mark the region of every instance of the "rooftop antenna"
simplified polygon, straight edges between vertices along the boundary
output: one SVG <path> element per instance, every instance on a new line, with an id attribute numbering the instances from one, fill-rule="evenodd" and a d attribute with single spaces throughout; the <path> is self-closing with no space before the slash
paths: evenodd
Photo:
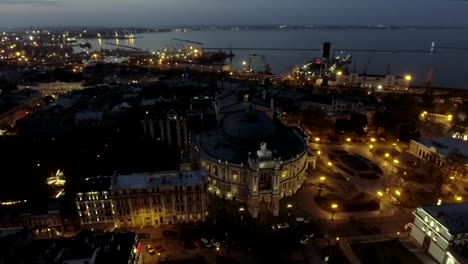
<path id="1" fill-rule="evenodd" d="M 430 52 L 430 56 L 432 56 L 435 46 L 435 42 L 432 42 L 431 45 Z"/>

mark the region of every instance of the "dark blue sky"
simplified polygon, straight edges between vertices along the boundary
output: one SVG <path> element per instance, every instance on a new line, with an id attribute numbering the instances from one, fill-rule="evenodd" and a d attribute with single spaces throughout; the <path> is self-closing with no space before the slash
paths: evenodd
<path id="1" fill-rule="evenodd" d="M 441 25 L 468 26 L 468 1 L 450 0 L 0 0 L 0 27 L 16 26 L 73 25 L 101 26 L 146 26 L 169 25 L 198 24 L 315 24 L 336 25 L 348 24 L 359 25 L 374 24 L 397 25 Z"/>

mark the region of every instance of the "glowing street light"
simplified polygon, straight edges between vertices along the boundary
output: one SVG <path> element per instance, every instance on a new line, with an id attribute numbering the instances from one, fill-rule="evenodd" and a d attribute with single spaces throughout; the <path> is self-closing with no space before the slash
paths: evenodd
<path id="1" fill-rule="evenodd" d="M 383 195 L 384 194 L 380 191 L 377 192 L 378 196 L 382 197 Z"/>
<path id="2" fill-rule="evenodd" d="M 387 158 L 391 155 L 389 153 L 385 153 L 385 158 Z"/>
<path id="3" fill-rule="evenodd" d="M 370 149 L 373 149 L 373 145 L 371 143 L 369 146 Z"/>
<path id="4" fill-rule="evenodd" d="M 393 161 L 396 165 L 397 163 L 398 165 L 399 161 L 398 159 L 394 159 Z"/>
<path id="5" fill-rule="evenodd" d="M 333 204 L 331 204 L 331 208 L 333 209 L 337 209 L 338 207 L 339 206 L 335 203 Z"/>
<path id="6" fill-rule="evenodd" d="M 395 190 L 395 194 L 398 196 L 402 195 L 400 194 L 402 193 L 398 190 Z"/>
<path id="7" fill-rule="evenodd" d="M 322 176 L 319 178 L 321 182 L 324 182 L 326 178 L 325 176 Z"/>
<path id="8" fill-rule="evenodd" d="M 411 81 L 412 80 L 412 76 L 410 75 L 405 75 L 405 77 L 404 77 L 406 81 Z"/>
<path id="9" fill-rule="evenodd" d="M 460 196 L 456 196 L 456 200 L 458 201 L 462 201 L 462 197 Z"/>
<path id="10" fill-rule="evenodd" d="M 447 117 L 448 121 L 452 121 L 453 116 L 452 115 L 448 115 L 448 119 Z"/>
<path id="11" fill-rule="evenodd" d="M 246 61 L 242 61 L 242 65 L 246 66 L 245 65 L 248 63 Z"/>
<path id="12" fill-rule="evenodd" d="M 347 138 L 346 140 L 347 142 L 351 142 L 351 138 Z"/>
<path id="13" fill-rule="evenodd" d="M 245 210 L 242 206 L 240 209 L 239 207 L 239 212 L 244 212 Z"/>
<path id="14" fill-rule="evenodd" d="M 317 136 L 314 140 L 316 141 L 314 142 L 319 142 L 320 140 L 319 136 L 318 138 Z"/>
<path id="15" fill-rule="evenodd" d="M 342 74 L 342 71 L 338 71 L 337 74 L 337 76 L 342 76 L 343 72 Z"/>
<path id="16" fill-rule="evenodd" d="M 287 207 L 288 208 L 292 208 L 293 207 L 292 204 L 288 204 Z"/>
<path id="17" fill-rule="evenodd" d="M 327 164 L 330 168 L 333 164 L 331 162 L 328 162 Z"/>
<path id="18" fill-rule="evenodd" d="M 321 151 L 319 149 L 317 152 L 318 155 L 321 155 Z"/>
<path id="19" fill-rule="evenodd" d="M 370 140 L 371 142 L 375 142 L 377 140 L 375 138 L 371 138 Z"/>

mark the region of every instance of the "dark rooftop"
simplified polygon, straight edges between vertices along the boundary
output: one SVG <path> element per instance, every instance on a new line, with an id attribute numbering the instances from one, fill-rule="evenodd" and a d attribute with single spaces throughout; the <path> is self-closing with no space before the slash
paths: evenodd
<path id="1" fill-rule="evenodd" d="M 246 163 L 248 159 L 248 153 L 255 153 L 260 147 L 260 143 L 267 142 L 267 148 L 272 151 L 273 157 L 278 159 L 280 156 L 283 161 L 291 159 L 304 152 L 307 147 L 304 138 L 291 128 L 286 127 L 278 120 L 271 120 L 262 112 L 250 109 L 246 111 L 229 114 L 223 122 L 223 126 L 217 129 L 198 134 L 197 139 L 197 143 L 201 150 L 213 158 L 235 163 Z"/>

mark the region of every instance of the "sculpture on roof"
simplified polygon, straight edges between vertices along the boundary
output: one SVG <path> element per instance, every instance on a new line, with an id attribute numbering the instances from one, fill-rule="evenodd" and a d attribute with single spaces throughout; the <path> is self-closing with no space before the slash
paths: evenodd
<path id="1" fill-rule="evenodd" d="M 272 156 L 272 152 L 271 151 L 267 149 L 267 144 L 266 142 L 262 142 L 260 145 L 260 150 L 257 151 L 257 155 L 259 158 L 266 157 L 270 157 Z"/>

